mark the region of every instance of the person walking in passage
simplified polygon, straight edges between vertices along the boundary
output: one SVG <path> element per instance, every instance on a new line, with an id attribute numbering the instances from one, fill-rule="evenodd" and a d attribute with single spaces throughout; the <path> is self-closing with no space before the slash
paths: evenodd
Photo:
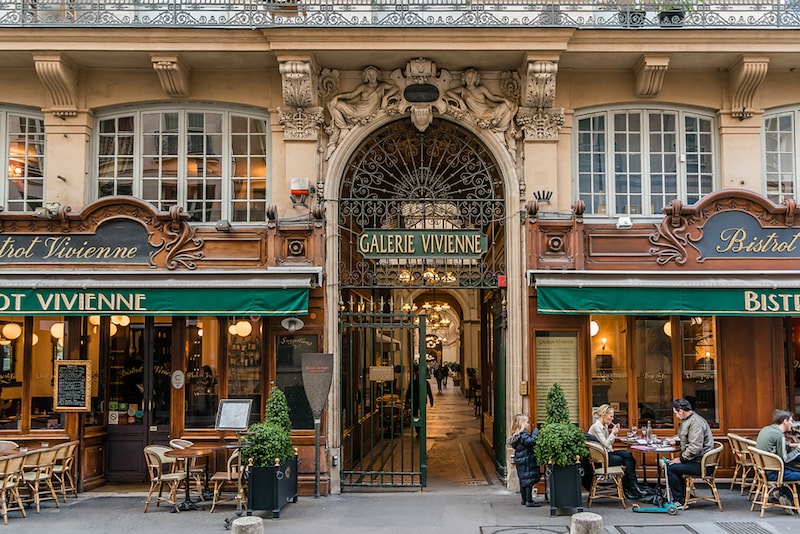
<path id="1" fill-rule="evenodd" d="M 540 479 L 540 469 L 534 451 L 534 445 L 539 432 L 538 428 L 531 432 L 531 426 L 529 416 L 525 414 L 516 414 L 514 418 L 510 436 L 507 440 L 507 444 L 514 449 L 513 462 L 516 468 L 520 484 L 521 504 L 527 507 L 539 507 L 542 505 L 532 499 L 533 487 Z"/>
<path id="2" fill-rule="evenodd" d="M 415 421 L 419 419 L 420 408 L 421 404 L 421 397 L 419 383 L 419 370 L 415 370 L 413 379 L 408 388 L 406 395 L 406 404 L 410 404 L 412 416 Z M 434 399 L 429 381 L 425 380 L 425 384 L 427 397 L 432 408 L 434 405 Z M 415 429 L 417 436 L 420 431 L 419 426 L 415 426 Z"/>
<path id="3" fill-rule="evenodd" d="M 623 479 L 623 486 L 625 497 L 634 500 L 646 497 L 648 493 L 638 485 L 636 467 L 636 461 L 629 449 L 614 450 L 613 446 L 619 432 L 620 425 L 613 423 L 615 412 L 609 404 L 603 404 L 595 410 L 597 418 L 587 432 L 596 438 L 608 451 L 609 466 L 625 465 L 625 475 Z"/>
<path id="4" fill-rule="evenodd" d="M 438 393 L 443 393 L 443 382 L 446 378 L 446 367 L 441 363 L 437 368 L 434 374 L 437 381 Z"/>
<path id="5" fill-rule="evenodd" d="M 683 479 L 683 475 L 701 475 L 701 457 L 714 447 L 713 436 L 709 424 L 704 418 L 695 412 L 687 399 L 679 398 L 673 401 L 673 411 L 680 421 L 677 436 L 668 442 L 674 445 L 678 439 L 680 443 L 680 457 L 671 459 L 668 465 L 666 471 L 673 502 L 681 504 L 685 501 L 685 487 Z"/>

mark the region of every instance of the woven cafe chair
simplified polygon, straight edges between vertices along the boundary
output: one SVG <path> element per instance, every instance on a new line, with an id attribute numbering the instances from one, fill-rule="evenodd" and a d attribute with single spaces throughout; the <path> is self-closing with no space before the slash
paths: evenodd
<path id="1" fill-rule="evenodd" d="M 735 465 L 730 487 L 733 492 L 737 483 L 740 487 L 740 495 L 744 494 L 745 486 L 749 486 L 748 491 L 748 499 L 752 498 L 756 485 L 755 467 L 750 452 L 747 447 L 756 445 L 756 442 L 734 433 L 727 433 L 730 443 Z"/>
<path id="2" fill-rule="evenodd" d="M 794 481 L 788 482 L 784 481 L 784 463 L 782 458 L 775 454 L 764 451 L 753 446 L 748 446 L 755 466 L 758 486 L 751 507 L 751 512 L 757 503 L 761 506 L 760 517 L 764 517 L 765 509 L 772 508 L 788 509 L 800 513 L 800 501 L 798 501 L 798 488 L 800 481 Z M 780 502 L 770 502 L 770 496 L 777 488 L 786 488 L 791 492 L 793 501 L 791 505 L 787 505 Z M 770 480 L 770 473 L 775 473 L 775 479 Z"/>
<path id="3" fill-rule="evenodd" d="M 589 451 L 590 459 L 594 468 L 594 474 L 590 491 L 588 504 L 590 508 L 594 500 L 600 498 L 606 498 L 615 500 L 619 500 L 623 508 L 626 508 L 625 500 L 622 482 L 625 472 L 624 466 L 609 466 L 608 451 L 600 444 L 595 442 L 587 441 L 586 446 Z"/>
<path id="4" fill-rule="evenodd" d="M 59 500 L 53 484 L 53 469 L 57 452 L 56 448 L 47 448 L 29 452 L 24 461 L 22 480 L 27 488 L 29 494 L 25 502 L 35 502 L 37 513 L 40 512 L 40 505 L 43 500 L 53 500 L 58 508 L 60 508 Z"/>
<path id="5" fill-rule="evenodd" d="M 191 458 L 189 461 L 190 476 L 194 483 L 194 488 L 190 488 L 190 492 L 196 493 L 201 501 L 205 500 L 202 490 L 206 487 L 205 476 L 207 465 L 203 459 L 203 465 L 197 465 L 198 458 Z M 169 445 L 175 449 L 183 449 L 194 445 L 193 441 L 178 438 L 170 439 Z M 182 469 L 183 467 L 177 461 L 175 469 Z"/>
<path id="6" fill-rule="evenodd" d="M 22 453 L 15 455 L 7 456 L 0 458 L 0 513 L 2 513 L 4 524 L 8 524 L 8 512 L 13 506 L 22 513 L 23 518 L 27 517 L 24 505 L 19 492 L 19 489 L 22 482 L 22 475 L 23 463 L 26 455 Z"/>
<path id="7" fill-rule="evenodd" d="M 8 451 L 13 449 L 17 449 L 19 447 L 18 443 L 10 440 L 0 440 L 0 451 Z"/>
<path id="8" fill-rule="evenodd" d="M 75 457 L 78 441 L 72 441 L 61 444 L 56 448 L 57 453 L 53 470 L 53 474 L 54 484 L 57 490 L 61 493 L 65 503 L 67 502 L 67 492 L 71 492 L 77 499 L 77 490 L 75 482 Z"/>
<path id="9" fill-rule="evenodd" d="M 237 509 L 245 501 L 245 497 L 243 481 L 243 467 L 240 462 L 240 455 L 238 449 L 227 459 L 227 470 L 215 473 L 210 479 L 213 484 L 213 497 L 211 510 L 212 514 L 217 504 L 234 501 L 237 502 Z M 222 494 L 227 490 L 236 493 L 227 497 Z"/>
<path id="10" fill-rule="evenodd" d="M 144 448 L 144 453 L 150 479 L 150 486 L 143 511 L 146 513 L 149 505 L 154 502 L 158 507 L 162 502 L 171 504 L 177 513 L 179 510 L 177 500 L 177 490 L 185 475 L 179 471 L 172 471 L 171 467 L 175 462 L 166 462 L 163 460 L 174 460 L 165 457 L 164 453 L 172 448 L 155 445 L 149 445 Z M 162 494 L 164 485 L 166 485 L 169 492 L 168 497 L 163 497 Z M 155 501 L 152 500 L 153 494 L 157 488 L 158 492 Z"/>
<path id="11" fill-rule="evenodd" d="M 686 509 L 692 504 L 703 501 L 715 502 L 722 513 L 723 508 L 716 485 L 716 473 L 719 462 L 719 458 L 724 448 L 724 444 L 716 440 L 712 449 L 701 456 L 701 467 L 699 475 L 684 475 L 685 487 L 685 497 L 683 505 Z M 706 483 L 711 493 L 710 495 L 699 495 L 697 485 Z"/>

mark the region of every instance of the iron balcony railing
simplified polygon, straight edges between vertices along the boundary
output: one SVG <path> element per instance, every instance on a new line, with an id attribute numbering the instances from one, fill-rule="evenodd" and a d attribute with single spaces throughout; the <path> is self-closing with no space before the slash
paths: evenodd
<path id="1" fill-rule="evenodd" d="M 186 1 L 148 0 L 24 0 L 20 1 L 0 1 L 0 27 L 154 27 L 177 28 L 336 27 L 563 27 L 607 29 L 667 28 L 672 29 L 724 28 L 793 29 L 800 27 L 800 0 L 621 0 L 601 1 L 579 0 L 302 0 L 291 1 L 271 0 L 192 0 Z M 679 8 L 666 18 L 661 13 L 667 7 Z"/>

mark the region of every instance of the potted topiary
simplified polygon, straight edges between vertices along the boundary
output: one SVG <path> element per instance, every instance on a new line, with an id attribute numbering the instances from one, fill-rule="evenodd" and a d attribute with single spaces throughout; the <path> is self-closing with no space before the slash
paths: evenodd
<path id="1" fill-rule="evenodd" d="M 567 404 L 561 386 L 557 382 L 549 389 L 546 405 L 546 421 L 541 429 L 535 444 L 535 454 L 540 465 L 546 465 L 546 469 L 549 486 L 551 516 L 556 515 L 558 509 L 574 509 L 582 512 L 581 475 L 580 458 L 589 454 L 585 444 L 585 435 L 577 426 L 570 422 Z"/>
<path id="2" fill-rule="evenodd" d="M 292 447 L 291 436 L 291 422 L 286 397 L 280 389 L 273 388 L 265 407 L 265 421 L 250 425 L 245 440 L 250 444 L 241 450 L 242 457 L 247 466 L 247 515 L 252 515 L 252 510 L 272 510 L 274 520 L 279 518 L 281 508 L 288 502 L 297 502 L 297 451 Z"/>

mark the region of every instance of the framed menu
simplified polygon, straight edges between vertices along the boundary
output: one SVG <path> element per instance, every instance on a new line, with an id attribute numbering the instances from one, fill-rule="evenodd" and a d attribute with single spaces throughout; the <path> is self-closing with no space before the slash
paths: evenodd
<path id="1" fill-rule="evenodd" d="M 220 430 L 244 431 L 248 429 L 250 415 L 252 404 L 252 399 L 221 399 L 219 403 L 216 422 L 215 429 Z"/>
<path id="2" fill-rule="evenodd" d="M 71 411 L 78 412 L 91 410 L 91 360 L 55 360 L 54 411 L 67 412 Z"/>

